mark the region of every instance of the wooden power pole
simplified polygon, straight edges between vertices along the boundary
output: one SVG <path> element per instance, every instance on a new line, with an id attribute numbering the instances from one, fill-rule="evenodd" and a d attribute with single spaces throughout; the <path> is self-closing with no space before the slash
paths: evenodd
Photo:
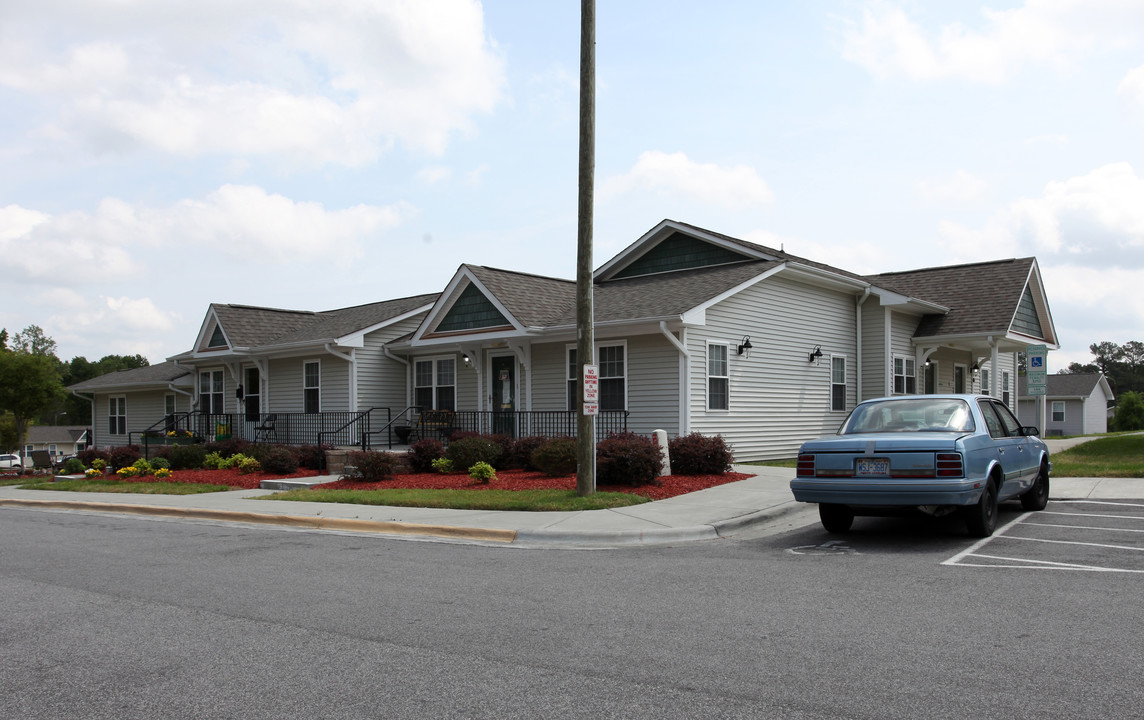
<path id="1" fill-rule="evenodd" d="M 577 386 L 579 390 L 577 405 L 577 493 L 583 496 L 595 493 L 595 415 L 598 405 L 594 398 L 592 403 L 585 403 L 585 370 L 590 367 L 595 369 L 593 291 L 594 139 L 595 129 L 595 0 L 581 0 L 580 104 L 579 145 L 578 238 L 576 290 L 577 308 L 577 364 L 580 370 Z"/>

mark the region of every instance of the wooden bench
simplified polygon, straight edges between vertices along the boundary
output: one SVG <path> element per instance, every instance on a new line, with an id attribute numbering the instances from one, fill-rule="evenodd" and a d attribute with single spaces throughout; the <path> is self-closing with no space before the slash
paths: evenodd
<path id="1" fill-rule="evenodd" d="M 455 427 L 455 413 L 450 410 L 427 410 L 420 413 L 412 428 L 409 438 L 409 442 L 413 443 L 417 439 L 425 439 L 429 437 L 435 437 L 443 442 L 447 441 L 454 431 Z"/>

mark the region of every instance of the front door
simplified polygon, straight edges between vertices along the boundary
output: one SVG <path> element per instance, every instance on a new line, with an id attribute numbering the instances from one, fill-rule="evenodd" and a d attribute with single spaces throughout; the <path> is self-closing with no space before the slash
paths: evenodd
<path id="1" fill-rule="evenodd" d="M 515 437 L 516 383 L 515 373 L 516 363 L 515 356 L 492 356 L 491 361 L 491 400 L 490 405 L 493 412 L 493 432 L 500 434 L 508 434 Z"/>

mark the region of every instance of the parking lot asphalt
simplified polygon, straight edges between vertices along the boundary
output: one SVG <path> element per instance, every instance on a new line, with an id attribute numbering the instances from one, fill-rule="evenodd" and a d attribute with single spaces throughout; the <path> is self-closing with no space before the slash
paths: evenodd
<path id="1" fill-rule="evenodd" d="M 15 486 L 0 487 L 0 506 L 186 518 L 384 535 L 401 538 L 500 545 L 599 548 L 691 542 L 725 537 L 745 528 L 785 522 L 817 523 L 817 513 L 808 513 L 814 506 L 794 501 L 788 486 L 794 470 L 769 466 L 735 465 L 734 471 L 750 474 L 751 478 L 676 497 L 624 508 L 568 512 L 535 512 L 460 510 L 264 500 L 276 489 L 242 490 L 186 496 L 116 494 L 113 500 L 105 493 L 50 492 L 21 489 Z M 1054 500 L 1144 499 L 1144 479 L 1086 478 L 1052 478 L 1050 499 Z M 312 484 L 337 478 L 308 478 Z"/>

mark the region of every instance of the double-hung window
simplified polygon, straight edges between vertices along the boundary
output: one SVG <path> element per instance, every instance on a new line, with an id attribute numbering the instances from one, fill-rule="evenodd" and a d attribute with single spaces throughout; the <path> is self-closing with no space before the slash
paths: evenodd
<path id="1" fill-rule="evenodd" d="M 846 360 L 845 356 L 831 356 L 831 411 L 846 411 L 847 388 L 846 381 Z"/>
<path id="2" fill-rule="evenodd" d="M 1010 373 L 1007 371 L 1002 371 L 1002 385 L 1001 390 L 1002 402 L 1008 407 L 1010 407 Z"/>
<path id="3" fill-rule="evenodd" d="M 321 398 L 321 380 L 320 361 L 306 361 L 303 366 L 303 412 L 309 414 L 315 414 L 320 412 Z"/>
<path id="4" fill-rule="evenodd" d="M 914 358 L 899 356 L 893 358 L 894 373 L 893 384 L 893 392 L 896 394 L 916 394 L 916 381 L 915 362 Z"/>
<path id="5" fill-rule="evenodd" d="M 199 410 L 207 415 L 224 413 L 224 374 L 222 370 L 200 372 L 200 379 L 199 395 L 200 399 Z"/>
<path id="6" fill-rule="evenodd" d="M 626 410 L 626 344 L 597 346 L 597 363 L 599 370 L 599 410 Z M 577 389 L 581 370 L 577 362 L 575 346 L 568 349 L 567 382 L 567 409 L 573 410 L 577 409 Z"/>
<path id="7" fill-rule="evenodd" d="M 708 386 L 707 402 L 708 410 L 729 410 L 729 346 L 725 344 L 716 344 L 712 343 L 708 346 L 708 360 L 707 364 Z"/>
<path id="8" fill-rule="evenodd" d="M 418 360 L 414 364 L 414 403 L 423 410 L 456 410 L 456 358 L 450 357 Z"/>
<path id="9" fill-rule="evenodd" d="M 990 370 L 987 368 L 981 368 L 981 383 L 980 394 L 987 395 L 991 395 L 992 391 L 990 380 Z"/>
<path id="10" fill-rule="evenodd" d="M 1052 422 L 1065 422 L 1065 401 L 1052 401 Z"/>
<path id="11" fill-rule="evenodd" d="M 126 396 L 114 396 L 109 398 L 109 434 L 114 435 L 126 435 Z"/>

